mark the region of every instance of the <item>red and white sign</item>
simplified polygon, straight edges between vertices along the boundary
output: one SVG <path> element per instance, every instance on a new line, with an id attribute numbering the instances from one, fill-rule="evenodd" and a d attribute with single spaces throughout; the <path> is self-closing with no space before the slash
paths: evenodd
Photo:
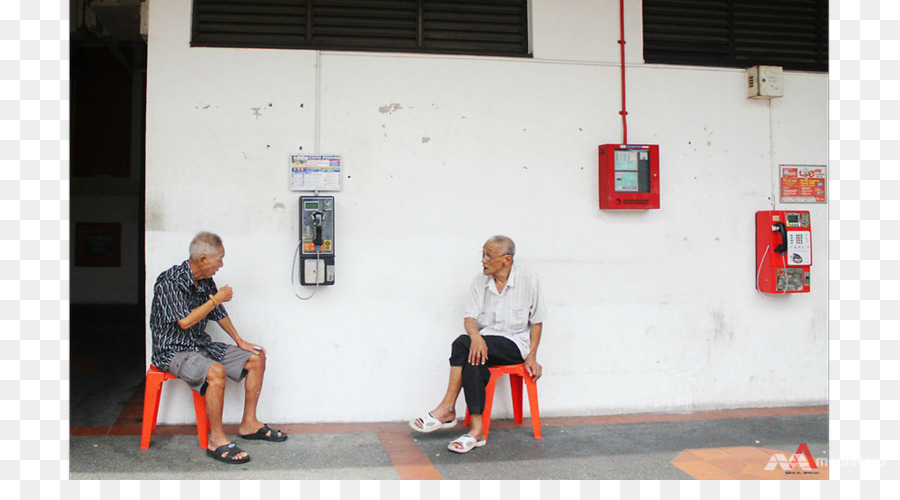
<path id="1" fill-rule="evenodd" d="M 822 165 L 780 165 L 781 193 L 780 202 L 785 203 L 823 203 L 827 202 L 826 193 L 826 167 Z"/>

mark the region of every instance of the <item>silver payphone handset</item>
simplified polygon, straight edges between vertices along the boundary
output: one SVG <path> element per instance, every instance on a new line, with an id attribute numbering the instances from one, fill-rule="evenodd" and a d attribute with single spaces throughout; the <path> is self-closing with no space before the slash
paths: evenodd
<path id="1" fill-rule="evenodd" d="M 308 286 L 333 285 L 335 278 L 335 266 L 334 262 L 335 252 L 334 223 L 335 219 L 334 196 L 302 196 L 298 199 L 300 204 L 299 216 L 300 240 L 298 244 L 298 250 L 300 254 L 300 264 L 299 277 L 301 285 Z M 306 299 L 312 297 L 301 297 L 297 298 Z"/>

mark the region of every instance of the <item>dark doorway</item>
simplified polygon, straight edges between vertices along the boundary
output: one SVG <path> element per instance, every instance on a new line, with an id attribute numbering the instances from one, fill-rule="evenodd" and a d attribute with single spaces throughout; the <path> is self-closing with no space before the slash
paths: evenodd
<path id="1" fill-rule="evenodd" d="M 70 426 L 75 427 L 111 427 L 126 404 L 142 386 L 145 368 L 144 273 L 144 130 L 147 46 L 140 33 L 140 3 L 125 1 L 112 5 L 86 0 L 72 0 L 73 29 L 70 40 L 70 189 Z"/>

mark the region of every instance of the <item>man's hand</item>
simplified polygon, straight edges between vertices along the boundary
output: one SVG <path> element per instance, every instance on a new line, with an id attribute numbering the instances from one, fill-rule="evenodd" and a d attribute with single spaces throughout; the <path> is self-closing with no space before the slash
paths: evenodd
<path id="1" fill-rule="evenodd" d="M 236 341 L 236 345 L 241 349 L 248 351 L 252 353 L 260 353 L 264 354 L 266 353 L 265 349 L 261 346 L 248 342 L 242 339 Z"/>
<path id="2" fill-rule="evenodd" d="M 541 377 L 542 373 L 542 366 L 538 363 L 533 355 L 528 355 L 524 361 L 524 366 L 528 374 L 536 381 Z"/>
<path id="3" fill-rule="evenodd" d="M 178 320 L 177 324 L 182 330 L 186 330 L 194 325 L 198 323 L 216 309 L 217 305 L 231 300 L 233 295 L 231 287 L 226 285 L 217 291 L 217 293 L 211 296 L 213 300 L 206 300 L 199 306 L 195 308 L 185 317 Z M 213 309 L 208 309 L 211 303 Z"/>
<path id="4" fill-rule="evenodd" d="M 488 356 L 488 349 L 485 340 L 479 335 L 470 337 L 471 341 L 468 362 L 472 365 L 481 365 L 485 364 Z"/>
<path id="5" fill-rule="evenodd" d="M 217 291 L 217 292 L 214 296 L 218 302 L 227 302 L 231 300 L 233 296 L 233 292 L 231 287 L 229 285 L 225 285 Z"/>

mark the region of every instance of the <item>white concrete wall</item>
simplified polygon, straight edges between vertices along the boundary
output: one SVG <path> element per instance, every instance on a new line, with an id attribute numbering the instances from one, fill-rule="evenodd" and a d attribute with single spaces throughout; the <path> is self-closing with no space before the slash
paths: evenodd
<path id="1" fill-rule="evenodd" d="M 826 164 L 826 74 L 786 73 L 785 97 L 772 101 L 747 100 L 743 70 L 643 65 L 639 0 L 627 1 L 629 142 L 660 144 L 662 209 L 624 213 L 598 210 L 597 145 L 621 141 L 617 7 L 611 2 L 533 0 L 533 59 L 268 50 L 190 48 L 190 0 L 154 0 L 150 5 L 147 129 L 146 246 L 148 310 L 156 275 L 186 258 L 189 239 L 201 229 L 216 231 L 226 240 L 226 263 L 215 279 L 235 288 L 229 311 L 242 336 L 267 347 L 270 361 L 259 415 L 271 422 L 404 420 L 433 407 L 445 390 L 450 340 L 462 332 L 461 304 L 471 278 L 480 271 L 480 246 L 492 233 L 508 234 L 518 243 L 517 261 L 540 272 L 550 313 L 539 352 L 546 376 L 540 382 L 541 411 L 546 416 L 826 403 L 826 328 L 827 206 L 789 206 L 811 211 L 814 228 L 812 293 L 770 298 L 755 291 L 754 213 L 773 208 L 773 172 L 778 163 Z M 290 271 L 298 233 L 298 193 L 288 190 L 289 154 L 304 152 L 342 154 L 346 171 L 343 190 L 337 193 L 337 282 L 304 303 L 293 296 Z M 181 383 L 163 399 L 160 422 L 192 422 L 191 400 Z M 239 420 L 241 389 L 229 386 L 225 421 Z M 505 381 L 498 396 L 498 414 L 510 413 Z M 228 338 L 213 325 L 214 337 Z"/>

